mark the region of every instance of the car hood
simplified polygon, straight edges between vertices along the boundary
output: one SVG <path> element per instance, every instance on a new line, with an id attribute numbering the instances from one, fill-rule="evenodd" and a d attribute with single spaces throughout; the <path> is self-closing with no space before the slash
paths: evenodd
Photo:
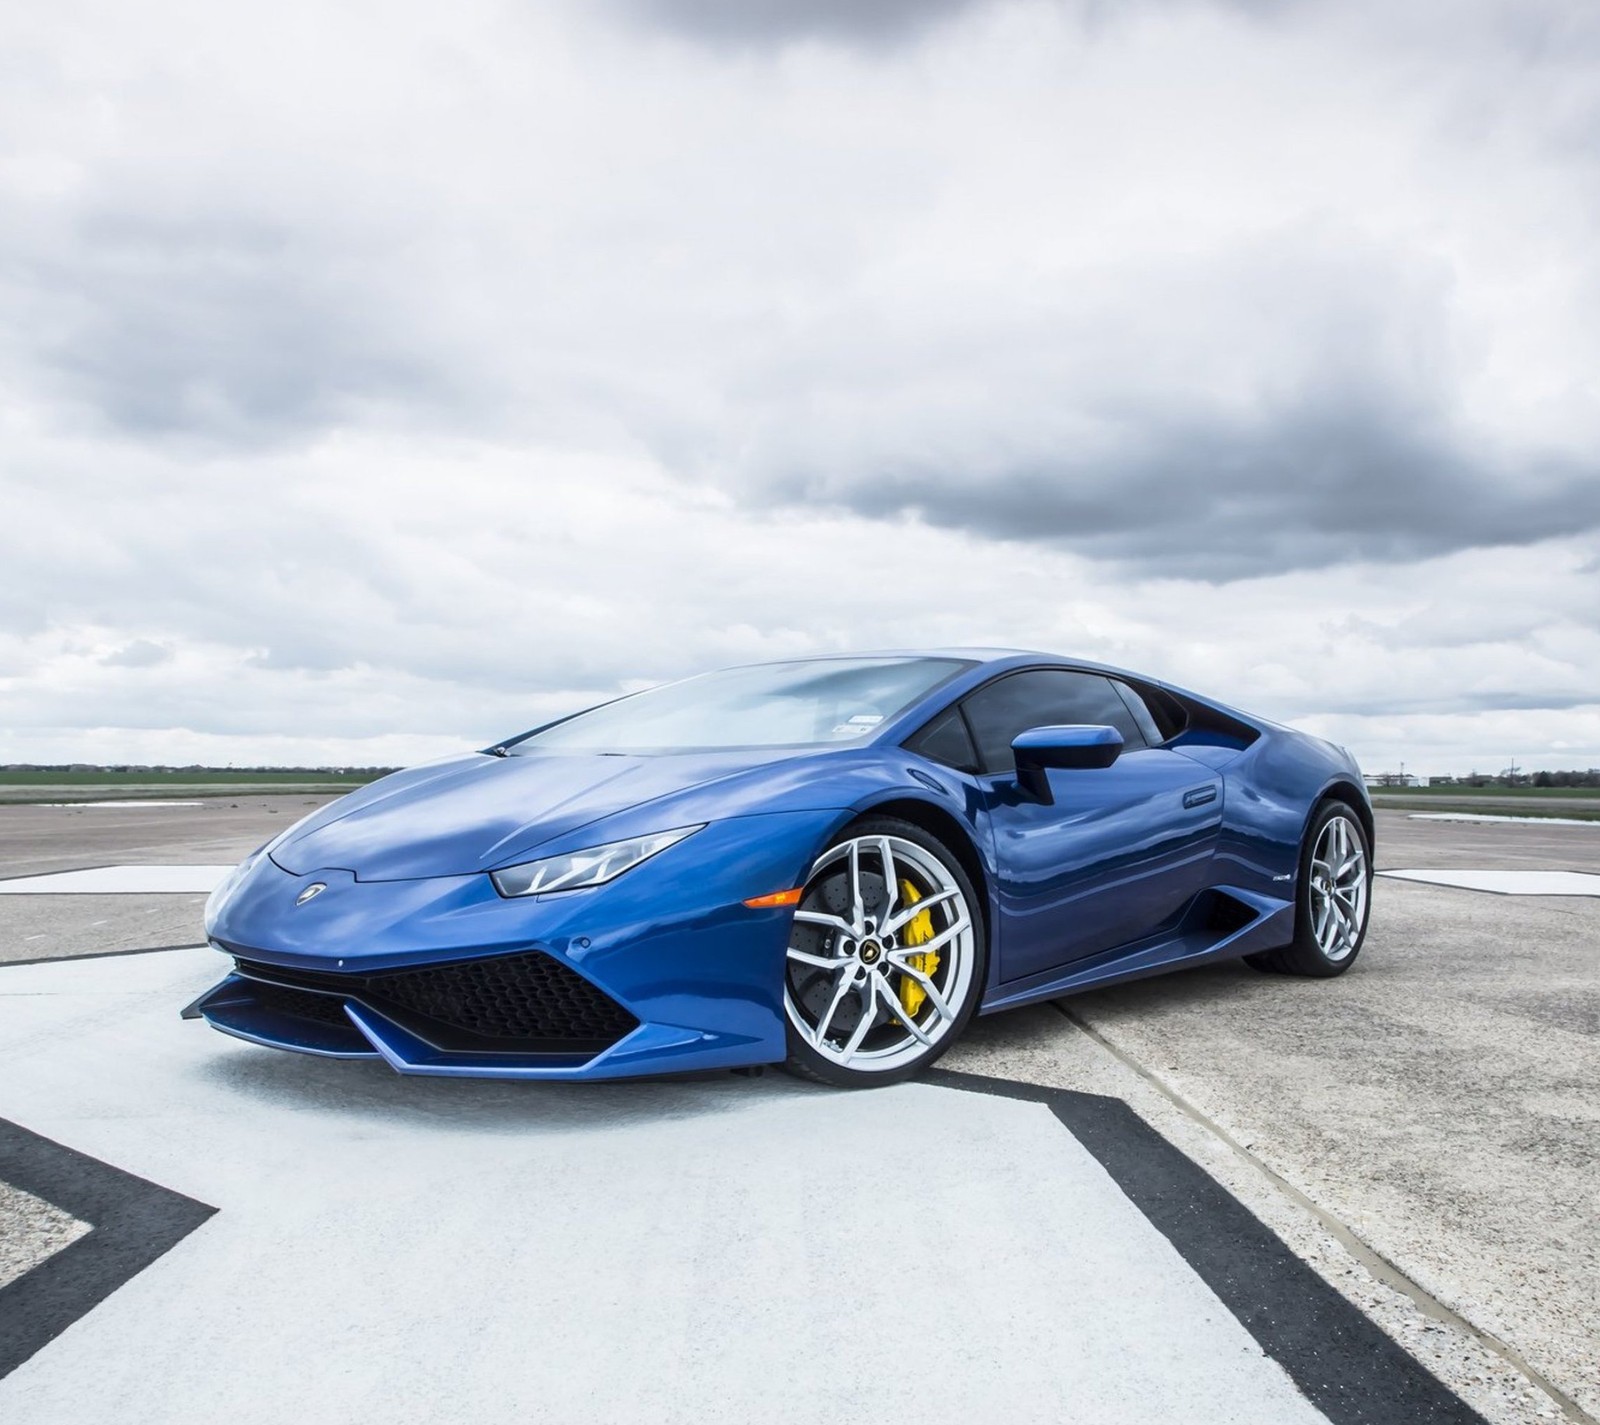
<path id="1" fill-rule="evenodd" d="M 282 868 L 298 876 L 325 869 L 343 869 L 368 882 L 475 873 L 514 863 L 546 842 L 617 812 L 801 757 L 795 750 L 746 751 L 639 756 L 583 753 L 542 753 L 502 757 L 474 754 L 393 774 L 317 811 L 270 846 L 270 856 Z"/>

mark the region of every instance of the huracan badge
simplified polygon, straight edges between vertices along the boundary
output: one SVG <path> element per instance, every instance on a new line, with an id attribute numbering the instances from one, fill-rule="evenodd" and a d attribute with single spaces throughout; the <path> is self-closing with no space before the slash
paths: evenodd
<path id="1" fill-rule="evenodd" d="M 316 882 L 306 887 L 298 896 L 295 902 L 296 906 L 303 905 L 327 889 L 326 883 Z"/>

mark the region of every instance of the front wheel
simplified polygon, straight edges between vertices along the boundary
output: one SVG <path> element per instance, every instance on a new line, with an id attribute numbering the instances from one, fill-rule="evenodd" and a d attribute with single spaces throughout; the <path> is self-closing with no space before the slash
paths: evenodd
<path id="1" fill-rule="evenodd" d="M 785 1067 L 798 1075 L 840 1087 L 859 1087 L 897 1082 L 930 1065 L 948 1048 L 973 1014 L 984 988 L 985 948 L 982 914 L 974 889 L 956 857 L 931 834 L 898 819 L 878 817 L 854 824 L 813 863 L 797 908 L 787 954 L 785 993 L 789 1056 Z"/>

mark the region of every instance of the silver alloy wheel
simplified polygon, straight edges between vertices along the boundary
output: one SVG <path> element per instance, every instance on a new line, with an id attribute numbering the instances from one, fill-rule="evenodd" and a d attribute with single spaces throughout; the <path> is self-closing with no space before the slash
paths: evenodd
<path id="1" fill-rule="evenodd" d="M 1359 945 L 1367 915 L 1369 887 L 1366 853 L 1361 839 L 1346 816 L 1336 815 L 1327 822 L 1319 837 L 1309 868 L 1311 929 L 1318 946 L 1327 960 L 1337 963 L 1351 956 Z"/>
<path id="2" fill-rule="evenodd" d="M 784 1005 L 791 1024 L 811 1048 L 837 1066 L 865 1072 L 888 1072 L 923 1057 L 953 1029 L 971 991 L 975 958 L 974 923 L 964 892 L 947 867 L 925 847 L 894 835 L 871 835 L 845 840 L 824 853 L 811 868 L 790 938 Z M 925 913 L 924 938 L 908 939 L 908 932 Z M 930 972 L 924 956 L 939 957 Z M 915 901 L 905 894 L 905 883 L 917 894 Z"/>

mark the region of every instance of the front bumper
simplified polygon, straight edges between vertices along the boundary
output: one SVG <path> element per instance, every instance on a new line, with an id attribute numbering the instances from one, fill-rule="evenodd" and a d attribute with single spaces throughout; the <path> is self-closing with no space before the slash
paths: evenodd
<path id="1" fill-rule="evenodd" d="M 293 876 L 262 855 L 208 912 L 212 944 L 235 958 L 234 972 L 183 1011 L 248 1042 L 330 1057 L 382 1059 L 402 1073 L 515 1078 L 600 1079 L 771 1063 L 786 1057 L 782 986 L 791 911 L 751 910 L 742 901 L 799 883 L 839 813 L 819 812 L 739 818 L 717 823 L 604 887 L 512 901 L 498 896 L 486 874 L 367 883 L 338 868 Z M 299 895 L 316 881 L 327 888 L 301 905 Z"/>

